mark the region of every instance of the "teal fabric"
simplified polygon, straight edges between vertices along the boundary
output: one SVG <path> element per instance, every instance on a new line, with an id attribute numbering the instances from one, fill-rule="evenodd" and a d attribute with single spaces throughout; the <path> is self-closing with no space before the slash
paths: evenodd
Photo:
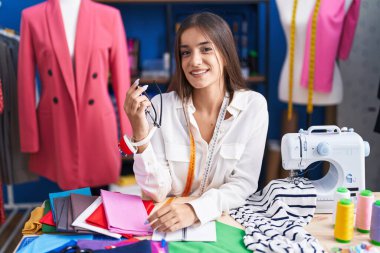
<path id="1" fill-rule="evenodd" d="M 216 221 L 217 238 L 217 242 L 169 242 L 169 253 L 210 253 L 208 252 L 216 253 L 232 253 L 230 252 L 239 253 L 247 253 L 252 251 L 247 250 L 244 244 L 243 239 L 244 234 L 245 236 L 245 231 Z"/>

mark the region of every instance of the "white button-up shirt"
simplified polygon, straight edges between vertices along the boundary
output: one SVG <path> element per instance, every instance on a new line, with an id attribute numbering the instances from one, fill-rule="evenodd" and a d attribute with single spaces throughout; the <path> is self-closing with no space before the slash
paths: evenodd
<path id="1" fill-rule="evenodd" d="M 261 94 L 253 91 L 235 91 L 233 98 L 226 110 L 233 116 L 222 122 L 216 143 L 205 190 L 202 195 L 200 187 L 206 165 L 206 161 L 209 150 L 209 144 L 202 138 L 196 121 L 193 114 L 196 110 L 191 99 L 184 105 L 175 92 L 166 93 L 162 95 L 162 126 L 156 132 L 147 148 L 140 154 L 135 155 L 133 168 L 137 182 L 145 195 L 158 202 L 162 201 L 168 196 L 182 196 L 186 183 L 190 158 L 190 142 L 189 131 L 184 112 L 187 111 L 192 133 L 194 137 L 196 149 L 196 160 L 191 195 L 199 197 L 194 200 L 189 201 L 201 223 L 217 219 L 225 211 L 243 205 L 247 197 L 256 191 L 261 168 L 268 126 L 268 114 L 266 100 Z M 160 104 L 159 97 L 157 95 L 152 101 L 159 116 Z M 187 110 L 182 107 L 187 106 Z"/>

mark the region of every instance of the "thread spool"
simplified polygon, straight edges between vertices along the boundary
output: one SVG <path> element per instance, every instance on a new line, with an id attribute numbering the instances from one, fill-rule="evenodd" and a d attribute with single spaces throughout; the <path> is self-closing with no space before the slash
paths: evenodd
<path id="1" fill-rule="evenodd" d="M 339 200 L 344 198 L 346 199 L 350 199 L 350 192 L 347 188 L 343 187 L 338 187 L 334 194 L 334 203 L 332 217 L 332 222 L 335 226 L 336 214 L 337 204 Z"/>
<path id="2" fill-rule="evenodd" d="M 358 232 L 365 233 L 369 233 L 371 224 L 372 207 L 374 200 L 374 196 L 371 190 L 364 190 L 363 191 L 362 190 L 357 198 L 356 220 L 356 228 Z"/>
<path id="3" fill-rule="evenodd" d="M 335 224 L 334 233 L 334 237 L 336 241 L 343 243 L 348 243 L 352 240 L 353 236 L 354 226 L 354 205 L 351 199 L 341 199 L 337 204 L 336 222 Z"/>
<path id="4" fill-rule="evenodd" d="M 380 200 L 378 200 L 374 202 L 372 208 L 372 215 L 370 231 L 370 237 L 371 243 L 377 246 L 380 246 Z"/>

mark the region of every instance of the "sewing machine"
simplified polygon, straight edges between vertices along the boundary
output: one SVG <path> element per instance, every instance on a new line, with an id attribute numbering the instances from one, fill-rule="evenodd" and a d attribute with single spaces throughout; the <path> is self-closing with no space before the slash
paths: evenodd
<path id="1" fill-rule="evenodd" d="M 317 204 L 316 213 L 331 213 L 334 207 L 334 193 L 337 187 L 345 187 L 349 189 L 351 193 L 351 198 L 356 202 L 356 193 L 365 188 L 365 163 L 364 158 L 368 156 L 370 152 L 370 148 L 369 143 L 365 141 L 351 128 L 344 127 L 340 130 L 337 126 L 329 125 L 327 126 L 313 126 L 306 130 L 300 129 L 298 133 L 289 133 L 284 135 L 281 142 L 282 167 L 286 170 L 290 170 L 290 177 L 291 181 L 301 171 L 306 170 L 310 164 L 320 161 L 326 161 L 330 163 L 330 168 L 325 176 L 312 182 L 316 189 L 317 195 Z"/>

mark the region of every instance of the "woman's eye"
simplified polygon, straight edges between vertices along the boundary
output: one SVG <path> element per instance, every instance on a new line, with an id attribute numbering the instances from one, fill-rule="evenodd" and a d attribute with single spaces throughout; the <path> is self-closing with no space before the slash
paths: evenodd
<path id="1" fill-rule="evenodd" d="M 206 53 L 212 51 L 212 48 L 210 47 L 204 47 L 206 48 L 202 48 L 201 51 Z"/>
<path id="2" fill-rule="evenodd" d="M 185 56 L 189 55 L 191 53 L 188 51 L 182 51 L 181 50 L 180 55 L 184 57 Z"/>

